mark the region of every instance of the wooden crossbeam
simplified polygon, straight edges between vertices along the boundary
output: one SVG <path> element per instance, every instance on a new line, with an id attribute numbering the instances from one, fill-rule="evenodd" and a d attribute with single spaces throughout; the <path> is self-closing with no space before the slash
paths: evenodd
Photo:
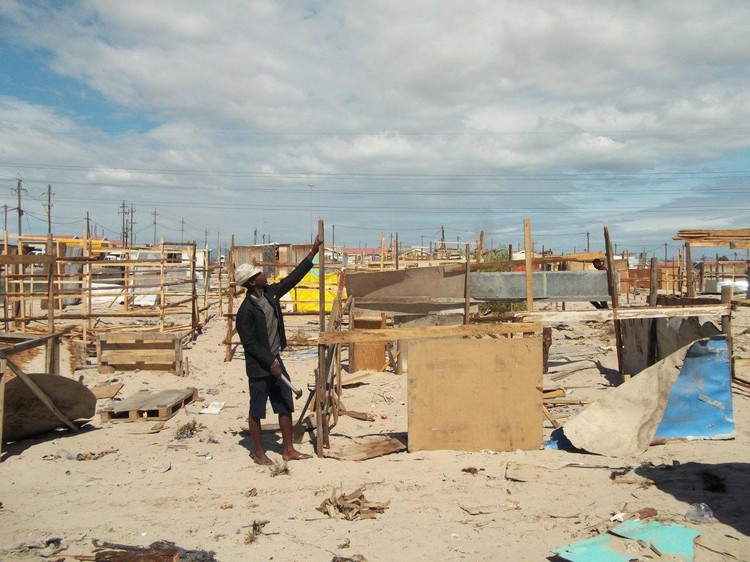
<path id="1" fill-rule="evenodd" d="M 449 326 L 433 326 L 418 328 L 378 329 L 361 329 L 345 331 L 319 333 L 319 344 L 369 343 L 390 341 L 474 336 L 489 335 L 508 335 L 516 333 L 533 334 L 541 333 L 542 329 L 541 324 L 537 322 L 491 323 Z"/>

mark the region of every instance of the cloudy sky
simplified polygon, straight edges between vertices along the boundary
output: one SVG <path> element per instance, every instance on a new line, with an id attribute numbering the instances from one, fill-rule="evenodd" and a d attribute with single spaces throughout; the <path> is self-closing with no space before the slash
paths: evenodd
<path id="1" fill-rule="evenodd" d="M 350 246 L 379 245 L 381 233 L 406 245 L 427 245 L 441 237 L 462 247 L 484 231 L 486 247 L 523 243 L 523 217 L 530 217 L 535 247 L 562 252 L 603 249 L 603 226 L 607 226 L 618 249 L 671 255 L 679 244 L 670 239 L 681 228 L 750 228 L 750 2 L 711 0 L 643 2 L 431 1 L 316 2 L 236 1 L 19 2 L 0 1 L 0 205 L 8 205 L 7 224 L 11 235 L 17 232 L 17 179 L 22 179 L 23 233 L 46 233 L 49 184 L 53 232 L 81 234 L 87 213 L 97 234 L 121 238 L 123 204 L 133 218 L 136 243 L 150 243 L 156 238 L 226 244 L 233 234 L 238 245 L 265 241 L 308 242 L 319 217 L 325 221 L 327 242 Z"/>

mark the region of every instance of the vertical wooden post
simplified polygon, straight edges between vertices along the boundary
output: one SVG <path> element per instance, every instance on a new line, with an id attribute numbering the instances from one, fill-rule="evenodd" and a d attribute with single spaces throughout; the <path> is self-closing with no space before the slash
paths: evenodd
<path id="1" fill-rule="evenodd" d="M 327 442 L 328 436 L 326 431 L 328 410 L 326 402 L 327 393 L 326 388 L 327 369 L 326 362 L 327 346 L 323 344 L 318 344 L 318 368 L 316 374 L 316 450 L 317 456 L 323 458 L 323 449 Z M 325 332 L 325 252 L 321 251 L 318 255 L 319 281 L 319 332 Z M 318 224 L 318 237 L 324 242 L 324 226 L 323 221 L 319 219 Z M 383 247 L 381 242 L 381 270 L 382 266 Z"/>
<path id="2" fill-rule="evenodd" d="M 687 295 L 688 298 L 694 298 L 695 296 L 694 276 L 693 274 L 692 257 L 691 246 L 690 242 L 685 242 L 685 269 L 686 273 Z"/>
<path id="3" fill-rule="evenodd" d="M 160 298 L 159 309 L 160 312 L 159 319 L 160 326 L 159 331 L 164 333 L 165 325 L 165 309 L 166 305 L 165 300 L 166 296 L 165 285 L 165 255 L 164 240 L 162 236 L 160 239 L 160 282 L 159 280 L 160 291 L 159 300 Z"/>
<path id="4" fill-rule="evenodd" d="M 5 387 L 5 374 L 7 366 L 6 358 L 0 358 L 0 460 L 2 457 L 3 429 L 4 409 Z"/>
<path id="5" fill-rule="evenodd" d="M 394 251 L 395 269 L 398 270 L 399 268 L 399 248 L 398 235 L 398 231 L 395 236 L 394 245 Z"/>
<path id="6" fill-rule="evenodd" d="M 656 306 L 658 298 L 658 258 L 652 256 L 650 263 L 650 282 L 649 280 L 650 286 L 648 300 L 649 306 Z"/>
<path id="7" fill-rule="evenodd" d="M 381 242 L 380 263 L 380 271 L 384 271 L 384 265 L 386 253 L 385 246 L 385 239 L 384 232 L 381 232 Z"/>
<path id="8" fill-rule="evenodd" d="M 721 328 L 726 337 L 730 363 L 730 376 L 734 378 L 733 341 L 732 333 L 731 312 L 733 293 L 733 288 L 730 284 L 726 286 L 722 287 L 721 296 L 721 302 L 727 306 L 727 313 L 721 316 Z"/>
<path id="9" fill-rule="evenodd" d="M 533 288 L 533 248 L 531 234 L 531 226 L 530 219 L 525 218 L 523 223 L 524 227 L 525 264 L 526 290 L 526 297 L 527 311 L 533 311 L 534 307 L 533 300 L 534 295 Z"/>
<path id="10" fill-rule="evenodd" d="M 5 332 L 9 330 L 8 313 L 9 315 L 9 287 L 10 289 L 9 280 L 10 277 L 9 272 L 13 272 L 13 267 L 9 265 L 5 269 L 5 274 L 3 277 L 3 286 L 5 298 L 3 300 L 3 306 L 4 328 Z M 9 255 L 9 250 L 8 233 L 6 229 L 3 233 L 3 255 Z"/>
<path id="11" fill-rule="evenodd" d="M 608 228 L 604 226 L 604 232 L 607 267 L 607 275 L 610 295 L 612 301 L 613 321 L 615 334 L 618 365 L 618 369 L 622 375 L 626 375 L 622 372 L 623 364 L 623 360 L 622 337 L 620 329 L 620 321 L 617 316 L 619 301 L 619 290 L 618 292 L 615 264 Z"/>
<path id="12" fill-rule="evenodd" d="M 197 243 L 194 241 L 188 245 L 188 253 L 190 261 L 191 297 L 191 304 L 192 308 L 191 313 L 191 325 L 192 339 L 196 339 L 196 333 L 199 328 L 200 322 L 198 311 L 197 279 L 196 275 Z"/>
<path id="13" fill-rule="evenodd" d="M 480 231 L 479 238 L 477 246 L 477 252 L 476 259 L 477 263 L 481 263 L 483 260 L 483 245 L 484 231 Z"/>
<path id="14" fill-rule="evenodd" d="M 223 271 L 228 259 L 226 255 L 224 261 L 222 261 L 221 256 L 221 237 L 220 233 L 217 233 L 217 249 L 218 257 L 217 255 L 218 269 L 218 277 L 219 305 L 219 316 L 223 316 L 223 296 L 224 294 L 222 284 L 222 275 Z"/>
<path id="15" fill-rule="evenodd" d="M 470 244 L 465 244 L 465 254 L 466 258 L 464 295 L 465 299 L 464 314 L 464 324 L 470 324 L 470 303 L 471 297 L 470 284 L 471 262 L 469 254 L 470 250 Z"/>
<path id="16" fill-rule="evenodd" d="M 48 334 L 53 334 L 55 330 L 54 320 L 55 308 L 55 273 L 57 259 L 47 262 L 47 298 Z M 59 374 L 59 363 L 57 360 L 57 354 L 59 342 L 57 338 L 51 338 L 46 343 L 46 373 Z M 51 233 L 48 233 L 46 247 L 46 251 L 47 257 L 56 257 Z"/>
<path id="17" fill-rule="evenodd" d="M 234 265 L 235 241 L 235 235 L 232 233 L 229 253 L 227 259 L 228 286 L 227 322 L 227 329 L 225 341 L 225 362 L 231 361 L 231 356 L 234 314 L 234 296 L 236 289 L 234 282 L 234 275 L 235 269 Z"/>

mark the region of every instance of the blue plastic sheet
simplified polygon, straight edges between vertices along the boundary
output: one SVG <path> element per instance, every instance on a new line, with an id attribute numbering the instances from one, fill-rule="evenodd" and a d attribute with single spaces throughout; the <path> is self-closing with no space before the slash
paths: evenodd
<path id="1" fill-rule="evenodd" d="M 672 388 L 662 420 L 656 432 L 656 438 L 669 439 L 721 439 L 734 437 L 735 433 L 731 387 L 730 363 L 727 342 L 723 335 L 695 342 L 689 349 L 679 375 Z"/>
<path id="2" fill-rule="evenodd" d="M 607 533 L 553 550 L 557 554 L 563 558 L 572 562 L 628 562 L 634 558 L 633 552 L 627 552 L 627 544 L 618 538 L 635 541 L 642 541 L 643 549 L 651 545 L 663 555 L 673 556 L 673 559 L 690 562 L 694 559 L 694 541 L 701 534 L 697 531 L 678 524 L 664 524 L 657 521 L 641 522 L 634 519 L 623 523 L 612 529 Z"/>

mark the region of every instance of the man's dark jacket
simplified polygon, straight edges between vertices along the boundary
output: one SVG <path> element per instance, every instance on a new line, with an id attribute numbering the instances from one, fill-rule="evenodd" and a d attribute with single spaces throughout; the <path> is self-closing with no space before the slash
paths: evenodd
<path id="1" fill-rule="evenodd" d="M 236 315 L 236 329 L 239 335 L 244 351 L 247 376 L 253 378 L 265 377 L 270 375 L 270 367 L 276 358 L 271 352 L 265 315 L 259 306 L 250 295 L 249 289 Z M 280 301 L 281 297 L 295 287 L 313 267 L 313 262 L 305 257 L 296 268 L 287 276 L 278 282 L 264 287 L 264 294 L 271 304 L 278 322 L 281 350 L 286 347 L 286 338 Z"/>

